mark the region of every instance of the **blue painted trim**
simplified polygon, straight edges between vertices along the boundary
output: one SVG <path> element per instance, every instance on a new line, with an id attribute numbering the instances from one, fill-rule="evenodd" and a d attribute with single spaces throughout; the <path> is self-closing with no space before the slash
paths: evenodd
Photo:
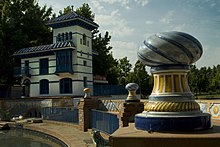
<path id="1" fill-rule="evenodd" d="M 94 25 L 83 21 L 78 18 L 73 19 L 68 21 L 52 22 L 48 24 L 49 27 L 50 25 L 53 29 L 66 27 L 70 26 L 74 26 L 77 25 L 82 27 L 91 31 L 97 28 L 98 28 L 98 26 L 94 26 Z"/>
<path id="2" fill-rule="evenodd" d="M 145 114 L 141 116 L 140 114 L 135 115 L 135 126 L 137 129 L 149 131 L 154 131 L 163 132 L 170 131 L 168 132 L 182 131 L 186 132 L 187 131 L 192 131 L 209 129 L 211 126 L 211 115 L 207 113 L 204 113 L 199 115 L 193 116 L 194 115 L 189 115 L 179 116 L 181 115 L 172 116 L 166 115 L 168 116 L 148 116 Z"/>
<path id="3" fill-rule="evenodd" d="M 87 60 L 92 61 L 92 59 L 85 58 L 83 57 L 77 56 L 77 58 L 83 59 Z"/>
<path id="4" fill-rule="evenodd" d="M 92 56 L 92 54 L 81 51 L 83 52 L 80 51 L 77 51 L 77 53 L 78 53 L 82 54 L 80 53 L 87 55 Z"/>
<path id="5" fill-rule="evenodd" d="M 90 66 L 86 65 L 86 66 L 82 64 L 73 64 L 73 66 L 80 66 L 92 68 L 92 66 Z"/>
<path id="6" fill-rule="evenodd" d="M 35 60 L 37 61 L 29 61 L 29 63 L 39 63 L 39 60 Z M 56 61 L 56 59 L 50 59 L 47 61 Z M 26 63 L 22 63 L 20 64 L 24 64 Z"/>
<path id="7" fill-rule="evenodd" d="M 52 51 L 44 51 L 40 52 L 34 52 L 30 53 L 32 52 L 18 55 L 15 55 L 16 57 L 24 59 L 27 58 L 39 57 L 46 56 L 54 55 L 54 52 Z"/>
<path id="8" fill-rule="evenodd" d="M 82 82 L 83 83 L 85 81 L 81 80 L 72 80 L 73 84 L 75 82 Z M 49 83 L 59 83 L 61 81 L 49 81 Z M 41 82 L 31 82 L 31 84 L 39 84 Z M 86 81 L 89 83 L 93 83 L 94 82 L 90 80 Z"/>
<path id="9" fill-rule="evenodd" d="M 91 74 L 92 75 L 94 73 L 82 72 L 78 71 L 74 71 L 74 73 L 80 73 L 87 74 Z"/>
<path id="10" fill-rule="evenodd" d="M 150 71 L 153 72 L 163 70 L 190 70 L 190 66 L 189 65 L 177 64 L 169 65 L 171 64 L 167 65 L 162 65 L 156 66 L 152 66 Z"/>

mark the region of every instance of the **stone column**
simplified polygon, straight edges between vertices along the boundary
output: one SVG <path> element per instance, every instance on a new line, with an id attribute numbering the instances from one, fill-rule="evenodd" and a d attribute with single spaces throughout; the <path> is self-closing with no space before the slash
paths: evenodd
<path id="1" fill-rule="evenodd" d="M 95 109 L 96 107 L 96 102 L 95 100 L 90 98 L 88 93 L 91 91 L 87 88 L 84 89 L 85 94 L 84 99 L 81 99 L 78 107 L 79 111 L 79 126 L 78 124 L 79 129 L 83 131 L 87 131 L 90 127 L 90 120 L 91 122 L 90 115 L 91 109 Z"/>
<path id="2" fill-rule="evenodd" d="M 123 107 L 121 111 L 120 112 L 120 118 L 121 122 L 120 126 L 124 127 L 129 126 L 130 121 L 131 122 L 134 122 L 134 118 L 135 114 L 142 113 L 140 112 L 144 111 L 144 103 L 139 100 L 136 96 L 136 90 L 139 88 L 137 84 L 133 83 L 130 83 L 126 85 L 126 88 L 129 92 L 128 96 L 124 103 L 123 102 Z"/>

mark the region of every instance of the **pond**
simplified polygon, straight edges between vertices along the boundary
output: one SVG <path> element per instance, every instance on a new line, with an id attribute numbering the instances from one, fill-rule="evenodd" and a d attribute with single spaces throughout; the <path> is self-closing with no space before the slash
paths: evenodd
<path id="1" fill-rule="evenodd" d="M 22 129 L 12 129 L 10 130 L 0 131 L 0 146 L 3 147 L 67 147 L 67 145 L 61 141 L 57 139 L 56 138 L 46 134 L 34 131 Z"/>

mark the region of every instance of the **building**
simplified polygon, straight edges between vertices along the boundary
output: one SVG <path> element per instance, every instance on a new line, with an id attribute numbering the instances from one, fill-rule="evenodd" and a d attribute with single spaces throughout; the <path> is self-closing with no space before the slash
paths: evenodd
<path id="1" fill-rule="evenodd" d="M 14 57 L 15 56 L 21 59 L 21 67 L 15 68 L 14 74 L 16 78 L 20 79 L 21 83 L 23 87 L 23 96 L 35 97 L 56 96 L 83 96 L 83 89 L 86 87 L 93 89 L 92 59 L 92 35 L 91 31 L 99 27 L 98 25 L 92 21 L 80 15 L 73 11 L 69 13 L 55 18 L 49 21 L 46 25 L 50 26 L 53 30 L 53 44 L 44 45 L 25 48 L 20 49 L 14 53 Z"/>

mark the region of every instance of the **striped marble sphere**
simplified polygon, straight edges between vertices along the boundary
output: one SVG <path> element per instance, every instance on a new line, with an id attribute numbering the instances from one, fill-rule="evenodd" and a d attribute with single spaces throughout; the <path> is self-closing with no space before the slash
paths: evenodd
<path id="1" fill-rule="evenodd" d="M 129 91 L 135 91 L 139 88 L 138 84 L 134 83 L 128 83 L 125 88 Z"/>
<path id="2" fill-rule="evenodd" d="M 144 45 L 140 47 L 137 54 L 138 54 L 138 59 L 144 64 L 149 66 L 170 65 L 189 65 L 196 62 L 201 56 L 203 52 L 201 43 L 195 38 L 187 33 L 172 31 L 171 32 L 167 32 L 159 33 L 149 37 L 148 39 L 144 41 Z"/>

